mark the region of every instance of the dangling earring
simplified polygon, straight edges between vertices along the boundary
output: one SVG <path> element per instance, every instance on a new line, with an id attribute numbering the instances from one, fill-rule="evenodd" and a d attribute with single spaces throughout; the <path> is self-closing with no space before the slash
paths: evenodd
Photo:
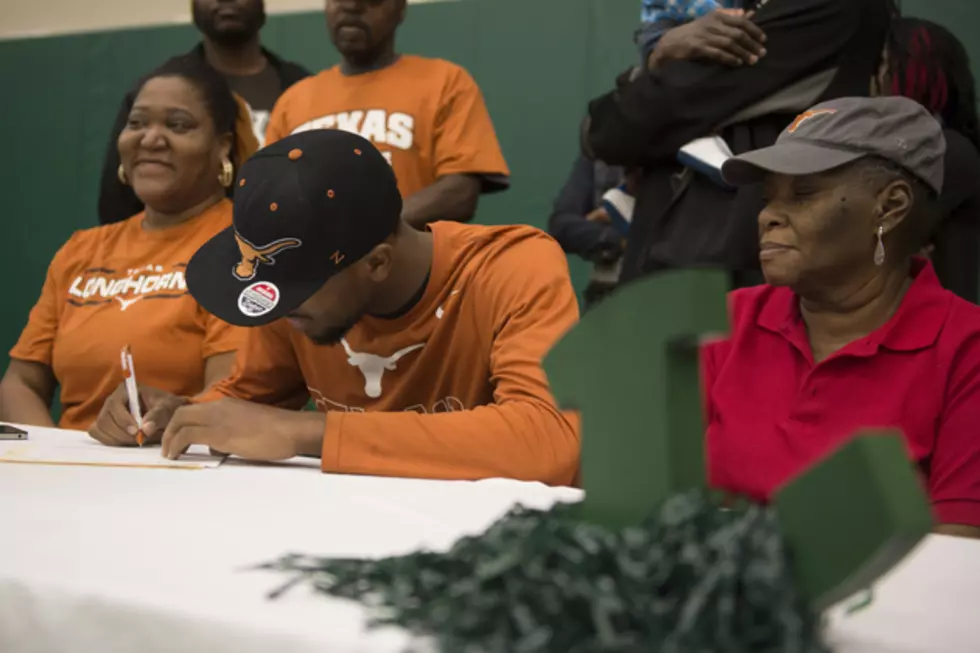
<path id="1" fill-rule="evenodd" d="M 883 242 L 883 236 L 884 232 L 883 227 L 879 225 L 877 233 L 877 244 L 874 253 L 874 262 L 876 266 L 882 266 L 885 260 L 885 250 Z"/>
<path id="2" fill-rule="evenodd" d="M 117 169 L 117 176 L 120 182 L 124 185 L 128 185 L 128 182 L 125 171 L 124 167 L 121 163 Z"/>
<path id="3" fill-rule="evenodd" d="M 234 180 L 234 168 L 232 163 L 227 159 L 222 160 L 222 168 L 218 178 L 219 181 L 223 187 L 227 188 L 231 186 Z"/>

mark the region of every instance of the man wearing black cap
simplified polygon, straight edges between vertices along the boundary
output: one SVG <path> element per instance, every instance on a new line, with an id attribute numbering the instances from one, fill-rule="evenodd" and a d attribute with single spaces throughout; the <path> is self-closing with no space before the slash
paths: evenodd
<path id="1" fill-rule="evenodd" d="M 578 466 L 579 443 L 576 426 L 555 405 L 539 362 L 550 347 L 577 320 L 578 310 L 563 251 L 547 234 L 527 226 L 486 227 L 440 221 L 419 232 L 401 220 L 402 201 L 391 165 L 368 140 L 341 130 L 314 130 L 287 137 L 258 152 L 244 166 L 236 183 L 234 225 L 201 248 L 187 267 L 189 291 L 206 310 L 232 324 L 252 327 L 230 378 L 191 403 L 148 389 L 140 390 L 148 411 L 141 427 L 148 438 L 162 439 L 164 455 L 175 459 L 192 443 L 249 459 L 278 460 L 302 454 L 321 457 L 323 471 L 445 479 L 509 477 L 561 485 L 572 483 Z M 125 443 L 133 438 L 122 431 L 135 428 L 120 394 L 110 400 L 94 429 L 113 432 L 97 439 Z M 297 411 L 312 398 L 321 412 Z"/>

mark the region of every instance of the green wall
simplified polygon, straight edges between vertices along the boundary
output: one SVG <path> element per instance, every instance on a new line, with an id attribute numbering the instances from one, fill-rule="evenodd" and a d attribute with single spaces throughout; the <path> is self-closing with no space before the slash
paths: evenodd
<path id="1" fill-rule="evenodd" d="M 5 368 L 6 352 L 16 339 L 39 290 L 50 258 L 73 230 L 94 225 L 99 171 L 109 128 L 123 90 L 142 73 L 196 43 L 196 34 L 191 27 L 163 27 L 95 34 L 0 42 L 0 78 L 3 90 L 0 105 L 0 139 L 5 149 L 0 166 L 0 234 L 6 253 L 0 262 L 0 277 L 6 282 L 0 327 L 0 369 Z M 482 87 L 513 174 L 513 186 L 509 192 L 483 199 L 478 220 L 489 223 L 525 222 L 544 227 L 552 198 L 566 175 L 577 146 L 577 128 L 588 99 L 610 86 L 614 76 L 635 60 L 631 34 L 637 23 L 639 0 L 466 0 L 412 6 L 400 36 L 401 50 L 451 59 L 468 68 Z M 266 45 L 283 55 L 319 70 L 336 62 L 320 12 L 271 18 L 263 34 Z M 967 42 L 976 61 L 980 54 L 980 3 L 976 0 L 904 0 L 905 13 L 929 17 L 950 25 Z M 579 285 L 586 274 L 585 266 L 575 262 L 572 273 Z"/>

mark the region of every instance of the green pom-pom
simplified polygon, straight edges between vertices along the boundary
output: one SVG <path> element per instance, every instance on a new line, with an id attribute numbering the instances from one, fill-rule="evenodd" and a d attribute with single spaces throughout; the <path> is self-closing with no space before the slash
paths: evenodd
<path id="1" fill-rule="evenodd" d="M 578 518 L 579 505 L 563 503 L 546 512 L 516 507 L 480 536 L 462 538 L 446 553 L 423 552 L 377 560 L 334 560 L 290 556 L 264 567 L 298 574 L 326 594 L 358 600 L 371 607 L 375 624 L 395 624 L 420 635 L 434 636 L 444 651 L 584 653 L 588 652 L 743 653 L 818 653 L 826 650 L 819 639 L 814 616 L 808 612 L 793 585 L 783 540 L 772 510 L 747 504 L 720 510 L 717 497 L 700 490 L 671 497 L 641 524 L 615 533 Z"/>

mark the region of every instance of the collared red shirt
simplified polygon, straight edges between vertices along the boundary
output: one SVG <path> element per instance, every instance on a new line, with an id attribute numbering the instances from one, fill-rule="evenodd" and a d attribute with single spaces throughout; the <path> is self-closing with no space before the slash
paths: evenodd
<path id="1" fill-rule="evenodd" d="M 761 500 L 830 452 L 860 430 L 870 428 L 899 428 L 904 434 L 910 455 L 922 472 L 938 523 L 980 525 L 980 309 L 941 287 L 930 262 L 916 258 L 913 267 L 914 280 L 895 315 L 883 326 L 815 365 L 796 295 L 790 289 L 765 285 L 733 292 L 728 298 L 732 332 L 727 339 L 706 344 L 701 351 L 707 427 L 706 446 L 711 485 Z"/>

